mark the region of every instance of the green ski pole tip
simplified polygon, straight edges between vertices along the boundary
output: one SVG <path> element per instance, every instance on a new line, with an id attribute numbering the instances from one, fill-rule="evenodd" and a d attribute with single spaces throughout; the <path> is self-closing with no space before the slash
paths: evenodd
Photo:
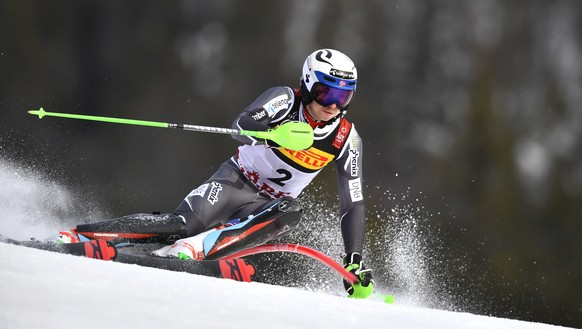
<path id="1" fill-rule="evenodd" d="M 384 302 L 388 304 L 393 304 L 395 301 L 395 299 L 393 295 L 392 295 L 389 294 L 384 297 Z"/>
<path id="2" fill-rule="evenodd" d="M 41 119 L 45 116 L 45 112 L 43 108 L 42 107 L 38 110 L 31 110 L 27 112 L 32 115 L 36 115 Z"/>
<path id="3" fill-rule="evenodd" d="M 394 296 L 389 294 L 385 295 L 379 293 L 375 293 L 375 295 L 376 297 L 381 299 L 387 304 L 394 304 L 395 302 L 395 298 Z"/>

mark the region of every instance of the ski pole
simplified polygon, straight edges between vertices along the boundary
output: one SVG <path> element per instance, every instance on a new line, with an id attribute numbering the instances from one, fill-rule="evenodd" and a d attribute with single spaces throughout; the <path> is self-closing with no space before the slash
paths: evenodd
<path id="1" fill-rule="evenodd" d="M 38 116 L 41 119 L 46 116 L 83 120 L 142 126 L 177 129 L 190 131 L 216 133 L 221 134 L 250 136 L 262 139 L 272 140 L 282 147 L 294 150 L 301 150 L 308 149 L 313 143 L 313 130 L 307 123 L 297 122 L 287 122 L 274 129 L 266 131 L 253 131 L 186 124 L 180 124 L 149 121 L 110 117 L 86 115 L 52 112 L 46 112 L 42 107 L 38 110 L 31 110 L 27 113 Z"/>
<path id="2" fill-rule="evenodd" d="M 378 298 L 383 300 L 385 304 L 394 304 L 395 302 L 395 298 L 393 295 L 387 294 L 382 294 L 375 292 L 374 291 L 374 296 Z"/>

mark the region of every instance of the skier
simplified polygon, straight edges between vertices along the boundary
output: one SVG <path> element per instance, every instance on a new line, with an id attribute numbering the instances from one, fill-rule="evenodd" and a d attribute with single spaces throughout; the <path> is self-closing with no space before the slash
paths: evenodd
<path id="1" fill-rule="evenodd" d="M 173 244 L 154 251 L 155 255 L 193 259 L 216 258 L 242 249 L 261 244 L 289 233 L 301 219 L 301 209 L 295 199 L 320 171 L 332 161 L 336 165 L 340 204 L 340 223 L 345 252 L 344 265 L 357 275 L 359 282 L 353 285 L 344 280 L 344 285 L 349 295 L 366 296 L 372 293 L 373 283 L 371 270 L 364 267 L 362 256 L 365 226 L 365 212 L 362 188 L 362 142 L 353 124 L 344 115 L 356 91 L 357 71 L 351 59 L 341 52 L 331 49 L 320 49 L 309 55 L 303 65 L 299 89 L 282 86 L 268 89 L 240 113 L 233 123 L 232 128 L 257 131 L 273 129 L 288 121 L 307 122 L 314 130 L 314 143 L 308 150 L 292 150 L 284 148 L 271 141 L 245 136 L 233 136 L 242 143 L 235 155 L 221 165 L 214 175 L 203 184 L 190 192 L 171 214 L 137 214 L 97 223 L 79 225 L 73 230 L 60 232 L 59 242 L 68 243 L 97 238 L 140 241 L 164 240 Z"/>

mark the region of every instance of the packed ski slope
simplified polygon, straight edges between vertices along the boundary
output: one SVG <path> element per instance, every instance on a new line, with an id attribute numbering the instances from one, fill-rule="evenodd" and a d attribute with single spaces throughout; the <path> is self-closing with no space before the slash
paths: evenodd
<path id="1" fill-rule="evenodd" d="M 556 328 L 555 326 L 488 317 L 469 314 L 434 310 L 396 304 L 390 305 L 376 299 L 356 300 L 294 288 L 283 287 L 257 283 L 245 283 L 90 259 L 0 243 L 0 329 L 49 328 L 236 328 L 413 328 L 449 329 L 456 328 Z"/>
<path id="2" fill-rule="evenodd" d="M 381 299 L 353 300 L 337 296 L 343 293 L 339 277 L 332 271 L 313 263 L 295 264 L 297 271 L 307 271 L 310 278 L 299 283 L 292 280 L 298 275 L 283 275 L 275 280 L 293 288 L 256 283 L 244 283 L 65 255 L 0 243 L 0 329 L 29 328 L 233 328 L 434 328 L 556 328 L 555 326 L 428 309 L 418 305 L 432 305 L 421 301 L 432 293 L 420 283 L 425 277 L 422 259 L 409 251 L 423 249 L 419 242 L 417 232 L 404 230 L 402 235 L 390 234 L 393 258 L 389 260 L 393 267 L 410 276 L 391 276 L 407 284 L 407 296 L 396 294 L 397 304 L 384 304 Z M 79 214 L 91 217 L 90 203 L 79 200 L 79 196 L 31 168 L 15 165 L 0 158 L 0 234 L 23 241 L 31 237 L 48 238 L 64 227 L 71 227 L 77 223 Z M 320 245 L 310 240 L 310 245 L 331 255 L 341 242 L 329 238 L 339 236 L 339 232 L 320 232 L 326 230 L 336 229 L 337 225 L 327 225 L 318 229 L 318 240 L 326 240 Z M 301 230 L 293 237 L 308 241 L 310 237 L 300 236 Z M 97 218 L 102 218 L 98 210 L 94 210 Z M 384 276 L 377 272 L 376 278 Z"/>

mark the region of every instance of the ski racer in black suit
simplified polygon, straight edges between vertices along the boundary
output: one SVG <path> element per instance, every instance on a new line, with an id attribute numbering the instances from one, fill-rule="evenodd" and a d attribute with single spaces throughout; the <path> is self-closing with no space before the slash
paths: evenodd
<path id="1" fill-rule="evenodd" d="M 118 238 L 137 239 L 146 238 L 155 233 L 174 243 L 155 251 L 155 255 L 197 259 L 209 258 L 213 252 L 235 251 L 250 246 L 232 242 L 232 237 L 223 241 L 215 241 L 219 231 L 237 232 L 237 239 L 245 237 L 251 232 L 257 231 L 249 245 L 261 244 L 288 233 L 300 220 L 302 210 L 294 200 L 324 167 L 333 162 L 337 173 L 340 207 L 340 222 L 345 251 L 344 265 L 357 275 L 360 282 L 352 285 L 343 280 L 349 294 L 368 296 L 373 290 L 372 271 L 364 267 L 362 256 L 365 228 L 365 210 L 362 186 L 362 141 L 353 124 L 344 116 L 356 90 L 357 70 L 351 59 L 341 52 L 331 49 L 320 49 L 309 55 L 303 65 L 300 90 L 284 86 L 268 89 L 247 107 L 233 122 L 233 128 L 257 131 L 273 129 L 288 121 L 307 122 L 314 130 L 314 143 L 308 150 L 292 150 L 281 147 L 273 142 L 245 136 L 234 136 L 241 144 L 234 156 L 222 164 L 214 175 L 203 184 L 190 192 L 171 214 L 137 214 L 99 223 L 79 225 L 74 230 L 61 232 L 61 242 L 74 242 L 88 238 L 103 238 L 114 231 Z M 268 228 L 267 221 L 273 218 L 278 219 Z M 208 245 L 214 245 L 209 253 Z"/>

